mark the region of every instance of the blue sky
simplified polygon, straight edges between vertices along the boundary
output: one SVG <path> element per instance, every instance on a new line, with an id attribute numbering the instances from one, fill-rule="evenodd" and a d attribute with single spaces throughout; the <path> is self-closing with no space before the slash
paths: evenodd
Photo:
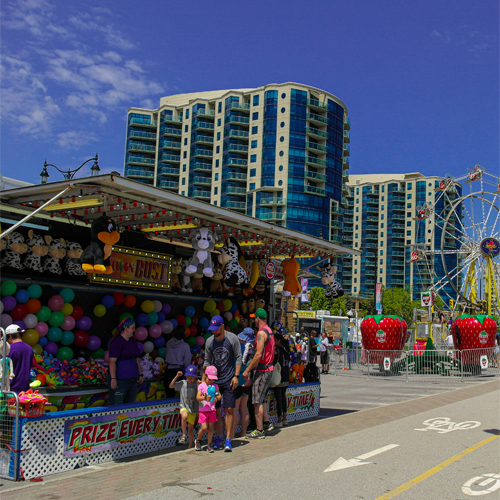
<path id="1" fill-rule="evenodd" d="M 39 0 L 3 0 L 1 7 L 1 174 L 37 183 L 44 159 L 62 168 L 74 168 L 98 151 L 102 171 L 123 170 L 126 118 L 128 107 L 158 107 L 161 95 L 231 88 L 244 88 L 293 81 L 321 88 L 339 97 L 348 107 L 351 124 L 351 174 L 420 172 L 427 175 L 463 175 L 478 162 L 492 173 L 499 173 L 499 4 L 497 0 L 422 0 L 415 2 L 396 0 L 310 0 L 196 1 L 151 0 L 147 2 L 117 0 L 76 2 Z M 51 180 L 57 180 L 59 174 L 51 171 Z M 81 172 L 88 174 L 91 163 Z"/>

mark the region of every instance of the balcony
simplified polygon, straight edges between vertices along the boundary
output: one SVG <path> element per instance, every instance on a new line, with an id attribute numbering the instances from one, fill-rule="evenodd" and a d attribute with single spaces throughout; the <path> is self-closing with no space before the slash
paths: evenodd
<path id="1" fill-rule="evenodd" d="M 343 238 L 341 236 L 337 235 L 331 235 L 330 240 L 331 241 L 337 243 L 342 244 L 343 240 Z"/>
<path id="2" fill-rule="evenodd" d="M 131 164 L 135 163 L 140 164 L 154 165 L 156 161 L 152 158 L 137 157 L 133 156 L 129 156 L 127 162 L 127 164 Z"/>
<path id="3" fill-rule="evenodd" d="M 213 157 L 213 152 L 212 150 L 200 149 L 196 148 L 195 151 L 195 155 L 196 157 L 211 158 Z"/>
<path id="4" fill-rule="evenodd" d="M 350 143 L 350 133 L 348 131 L 344 131 L 343 134 L 343 140 L 344 144 L 346 144 Z"/>
<path id="5" fill-rule="evenodd" d="M 226 190 L 227 194 L 240 195 L 245 195 L 246 197 L 247 191 L 247 190 L 248 189 L 239 187 L 231 186 L 227 186 Z"/>
<path id="6" fill-rule="evenodd" d="M 366 206 L 365 211 L 368 213 L 374 213 L 378 214 L 379 212 L 379 208 L 374 206 Z"/>
<path id="7" fill-rule="evenodd" d="M 378 247 L 378 245 L 373 243 L 368 243 L 363 246 L 366 248 L 377 249 Z"/>
<path id="8" fill-rule="evenodd" d="M 331 210 L 331 213 L 335 215 L 343 215 L 344 212 L 342 208 L 338 206 L 334 205 Z M 352 223 L 352 220 L 351 221 Z"/>
<path id="9" fill-rule="evenodd" d="M 215 117 L 215 110 L 208 109 L 204 108 L 199 108 L 196 112 L 196 116 Z"/>
<path id="10" fill-rule="evenodd" d="M 211 178 L 207 177 L 196 176 L 195 178 L 194 176 L 193 183 L 196 185 L 211 186 L 212 182 Z"/>
<path id="11" fill-rule="evenodd" d="M 230 115 L 230 123 L 235 123 L 248 125 L 250 120 L 246 117 L 236 116 L 232 115 L 231 117 Z"/>
<path id="12" fill-rule="evenodd" d="M 391 199 L 391 196 L 389 196 L 389 200 L 390 202 L 392 198 L 393 201 L 404 202 L 405 202 L 405 195 L 403 194 L 399 194 L 393 194 Z"/>
<path id="13" fill-rule="evenodd" d="M 344 144 L 343 147 L 343 156 L 346 157 L 350 156 L 350 148 L 348 144 Z"/>
<path id="14" fill-rule="evenodd" d="M 260 205 L 263 206 L 281 205 L 285 205 L 285 201 L 283 199 L 279 198 L 264 198 L 260 200 Z"/>
<path id="15" fill-rule="evenodd" d="M 311 127 L 307 127 L 306 130 L 306 134 L 312 136 L 319 138 L 327 138 L 328 136 L 327 132 L 325 132 L 319 129 Z"/>
<path id="16" fill-rule="evenodd" d="M 321 188 L 319 188 L 312 186 L 307 186 L 307 184 L 304 188 L 304 191 L 307 193 L 316 195 L 321 196 L 326 196 L 326 190 Z"/>
<path id="17" fill-rule="evenodd" d="M 405 256 L 405 253 L 400 251 L 392 251 L 391 254 L 392 256 L 396 256 L 403 257 Z"/>
<path id="18" fill-rule="evenodd" d="M 199 122 L 196 125 L 196 129 L 199 130 L 203 130 L 207 131 L 210 130 L 214 130 L 214 125 L 213 123 Z"/>
<path id="19" fill-rule="evenodd" d="M 251 110 L 250 109 L 250 104 L 248 103 L 241 103 L 232 102 L 230 106 L 231 109 L 247 111 Z"/>
<path id="20" fill-rule="evenodd" d="M 321 103 L 319 100 L 315 99 L 308 99 L 307 101 L 307 105 L 314 108 L 322 110 L 326 110 L 328 109 L 328 105 L 325 103 Z"/>
<path id="21" fill-rule="evenodd" d="M 246 210 L 246 203 L 244 202 L 229 201 L 228 203 L 227 201 L 225 208 L 241 210 Z"/>
<path id="22" fill-rule="evenodd" d="M 161 144 L 162 149 L 163 148 L 176 149 L 181 149 L 181 143 L 179 142 L 168 141 L 163 141 Z"/>
<path id="23" fill-rule="evenodd" d="M 171 189 L 176 190 L 177 191 L 179 187 L 179 183 L 178 182 L 168 181 L 160 181 L 159 186 L 160 188 Z"/>
<path id="24" fill-rule="evenodd" d="M 131 141 L 128 146 L 128 150 L 131 151 L 145 151 L 153 153 L 155 153 L 155 146 L 148 145 Z"/>
<path id="25" fill-rule="evenodd" d="M 162 156 L 162 161 L 165 161 L 179 163 L 181 159 L 180 155 L 176 155 L 164 154 Z"/>
<path id="26" fill-rule="evenodd" d="M 392 278 L 391 281 L 392 284 L 395 285 L 404 285 L 404 280 L 398 279 L 396 279 Z"/>
<path id="27" fill-rule="evenodd" d="M 205 201 L 210 200 L 211 196 L 211 192 L 209 191 L 198 190 L 194 190 L 193 195 L 194 198 L 199 198 L 205 200 Z"/>
<path id="28" fill-rule="evenodd" d="M 142 126 L 147 127 L 156 128 L 158 122 L 153 120 L 148 119 L 136 118 L 131 118 L 129 122 L 130 125 Z"/>
<path id="29" fill-rule="evenodd" d="M 342 160 L 342 166 L 344 170 L 348 170 L 350 167 L 350 163 L 349 158 L 345 157 L 343 157 Z"/>
<path id="30" fill-rule="evenodd" d="M 327 151 L 327 147 L 319 144 L 317 143 L 306 141 L 306 149 L 314 150 L 316 151 L 325 152 Z"/>
<path id="31" fill-rule="evenodd" d="M 376 234 L 371 234 L 367 233 L 365 237 L 366 240 L 378 241 L 378 233 Z"/>
<path id="32" fill-rule="evenodd" d="M 229 143 L 228 149 L 229 151 L 230 152 L 247 153 L 249 148 L 248 147 L 247 145 L 242 145 L 234 143 Z"/>
<path id="33" fill-rule="evenodd" d="M 392 243 L 392 247 L 399 247 L 397 248 L 405 247 L 404 241 L 400 241 L 396 240 L 393 239 Z"/>
<path id="34" fill-rule="evenodd" d="M 405 220 L 405 215 L 394 213 L 392 215 L 392 219 L 399 220 Z"/>
<path id="35" fill-rule="evenodd" d="M 365 275 L 368 276 L 376 276 L 376 271 L 372 270 L 365 270 Z"/>
<path id="36" fill-rule="evenodd" d="M 169 115 L 167 114 L 162 117 L 164 122 L 167 123 L 182 123 L 182 117 L 178 116 Z"/>
<path id="37" fill-rule="evenodd" d="M 129 169 L 127 172 L 126 176 L 132 178 L 140 178 L 149 179 L 154 178 L 154 172 L 146 170 L 138 169 Z"/>
<path id="38" fill-rule="evenodd" d="M 209 136 L 199 135 L 197 135 L 196 140 L 196 144 L 213 144 L 214 142 L 214 141 L 213 137 Z"/>
<path id="39" fill-rule="evenodd" d="M 248 166 L 248 160 L 230 158 L 229 160 L 228 158 L 228 165 L 244 166 Z"/>
<path id="40" fill-rule="evenodd" d="M 212 164 L 204 163 L 195 163 L 194 167 L 194 171 L 197 172 L 211 172 L 212 170 Z"/>
<path id="41" fill-rule="evenodd" d="M 260 220 L 284 220 L 285 218 L 285 214 L 283 213 L 275 212 L 271 212 L 269 213 L 262 213 L 259 217 Z"/>
<path id="42" fill-rule="evenodd" d="M 344 217 L 344 224 L 346 225 L 353 224 L 353 218 L 351 217 Z"/>
<path id="43" fill-rule="evenodd" d="M 317 165 L 325 167 L 327 166 L 327 164 L 326 160 L 323 160 L 318 158 L 307 156 L 306 155 L 305 162 L 307 164 Z"/>
<path id="44" fill-rule="evenodd" d="M 131 138 L 138 138 L 150 140 L 156 140 L 158 134 L 154 133 L 142 131 L 140 131 L 130 130 L 129 133 L 128 137 Z"/>
<path id="45" fill-rule="evenodd" d="M 344 118 L 343 126 L 344 130 L 350 130 L 351 128 L 351 124 L 350 120 L 346 115 Z"/>
<path id="46" fill-rule="evenodd" d="M 377 222 L 379 221 L 379 218 L 377 217 L 371 216 L 367 216 L 366 220 L 368 221 Z"/>
<path id="47" fill-rule="evenodd" d="M 249 133 L 245 131 L 234 130 L 230 130 L 229 136 L 232 137 L 244 138 L 248 138 L 249 137 Z"/>
<path id="48" fill-rule="evenodd" d="M 160 173 L 163 175 L 174 176 L 179 176 L 180 174 L 180 170 L 177 168 L 164 167 L 160 169 Z"/>
<path id="49" fill-rule="evenodd" d="M 343 224 L 342 222 L 337 220 L 333 220 L 332 222 L 331 220 L 331 226 L 334 228 L 341 229 L 343 228 Z"/>
<path id="50" fill-rule="evenodd" d="M 229 172 L 227 176 L 227 180 L 234 180 L 244 182 L 248 181 L 247 180 L 247 174 L 242 173 L 230 172 Z"/>
<path id="51" fill-rule="evenodd" d="M 311 122 L 324 125 L 325 123 L 326 125 L 328 121 L 327 117 L 325 117 L 312 113 L 307 113 L 306 115 L 306 119 Z"/>
<path id="52" fill-rule="evenodd" d="M 305 178 L 310 179 L 319 180 L 317 181 L 325 182 L 326 180 L 326 175 L 316 172 L 310 170 L 306 170 L 305 173 Z"/>
<path id="53" fill-rule="evenodd" d="M 352 215 L 354 214 L 354 210 L 352 209 L 344 209 L 344 214 L 347 215 Z"/>
<path id="54" fill-rule="evenodd" d="M 181 136 L 182 134 L 182 130 L 180 129 L 168 128 L 164 128 L 161 130 L 161 134 L 165 136 Z"/>

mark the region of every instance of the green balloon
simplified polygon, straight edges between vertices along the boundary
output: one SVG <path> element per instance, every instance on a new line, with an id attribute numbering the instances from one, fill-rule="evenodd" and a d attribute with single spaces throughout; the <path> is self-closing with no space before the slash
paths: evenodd
<path id="1" fill-rule="evenodd" d="M 134 319 L 133 315 L 130 313 L 124 313 L 119 316 L 119 322 L 123 321 L 124 319 L 129 318 Z"/>
<path id="2" fill-rule="evenodd" d="M 63 332 L 62 335 L 60 342 L 65 346 L 67 346 L 71 345 L 74 341 L 74 335 L 72 331 L 67 330 Z"/>
<path id="3" fill-rule="evenodd" d="M 30 298 L 38 299 L 42 294 L 43 291 L 41 286 L 37 284 L 32 284 L 27 288 Z"/>
<path id="4" fill-rule="evenodd" d="M 2 295 L 5 296 L 11 296 L 15 294 L 17 290 L 17 286 L 15 282 L 10 280 L 5 280 L 7 281 L 2 282 L 0 290 Z"/>
<path id="5" fill-rule="evenodd" d="M 49 323 L 51 326 L 58 327 L 62 325 L 64 323 L 65 319 L 64 314 L 59 311 L 55 311 L 53 312 L 52 312 L 49 319 Z"/>
<path id="6" fill-rule="evenodd" d="M 42 306 L 36 314 L 37 318 L 38 318 L 39 322 L 45 322 L 50 318 L 52 313 L 48 306 Z"/>
<path id="7" fill-rule="evenodd" d="M 234 329 L 238 324 L 238 322 L 234 319 L 232 319 L 232 320 L 228 322 L 228 326 L 232 329 Z"/>
<path id="8" fill-rule="evenodd" d="M 60 360 L 63 361 L 70 361 L 72 360 L 74 356 L 73 351 L 71 348 L 67 347 L 62 347 L 58 349 L 56 357 Z"/>
<path id="9" fill-rule="evenodd" d="M 213 335 L 210 331 L 209 333 L 204 334 L 203 337 L 205 340 L 205 341 Z"/>
<path id="10" fill-rule="evenodd" d="M 192 322 L 192 318 L 187 316 L 185 318 L 185 322 L 184 326 L 188 327 L 190 326 Z"/>
<path id="11" fill-rule="evenodd" d="M 165 359 L 166 353 L 166 348 L 164 347 L 160 347 L 162 348 L 158 348 L 158 353 L 159 357 L 163 358 L 164 359 Z"/>
<path id="12" fill-rule="evenodd" d="M 190 347 L 193 347 L 196 343 L 196 338 L 194 337 L 188 337 L 186 340 L 186 341 Z"/>
<path id="13" fill-rule="evenodd" d="M 151 313 L 147 313 L 148 319 L 148 325 L 151 325 L 149 326 L 156 324 L 158 321 L 158 314 L 154 312 L 149 312 Z"/>
<path id="14" fill-rule="evenodd" d="M 73 290 L 68 288 L 63 288 L 59 293 L 59 295 L 63 298 L 65 303 L 69 303 L 73 301 L 75 297 L 75 294 Z"/>
<path id="15" fill-rule="evenodd" d="M 99 348 L 91 353 L 91 355 L 94 360 L 99 359 L 103 359 L 105 354 L 105 352 L 103 348 Z"/>

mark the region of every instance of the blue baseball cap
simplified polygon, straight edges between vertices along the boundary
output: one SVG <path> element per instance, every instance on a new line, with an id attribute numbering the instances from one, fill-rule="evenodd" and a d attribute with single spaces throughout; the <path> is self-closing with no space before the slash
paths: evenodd
<path id="1" fill-rule="evenodd" d="M 217 316 L 213 316 L 210 322 L 210 326 L 208 328 L 209 331 L 215 331 L 219 329 L 223 324 L 224 326 L 224 321 L 222 317 L 219 315 L 215 315 Z"/>
<path id="2" fill-rule="evenodd" d="M 238 333 L 238 338 L 244 342 L 253 342 L 255 339 L 255 333 L 253 329 L 249 327 L 246 327 L 239 335 Z"/>
<path id="3" fill-rule="evenodd" d="M 196 366 L 191 364 L 186 367 L 184 374 L 186 376 L 190 376 L 195 377 L 197 373 L 197 369 Z"/>

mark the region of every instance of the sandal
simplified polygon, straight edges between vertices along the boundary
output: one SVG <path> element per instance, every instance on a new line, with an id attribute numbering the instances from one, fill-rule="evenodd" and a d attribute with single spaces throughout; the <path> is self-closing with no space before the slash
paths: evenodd
<path id="1" fill-rule="evenodd" d="M 183 435 L 179 438 L 178 437 L 177 443 L 178 445 L 185 444 L 186 444 L 187 440 L 187 436 Z"/>

